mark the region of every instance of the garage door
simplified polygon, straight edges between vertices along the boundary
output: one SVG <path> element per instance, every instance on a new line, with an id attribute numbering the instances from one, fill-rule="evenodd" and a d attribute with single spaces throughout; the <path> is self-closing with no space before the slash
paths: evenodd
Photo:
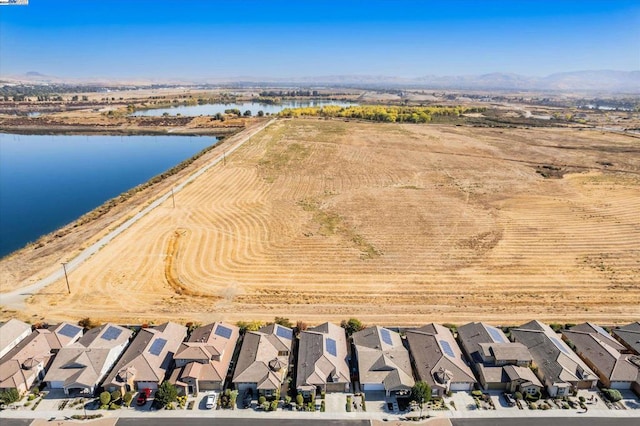
<path id="1" fill-rule="evenodd" d="M 468 383 L 451 383 L 450 388 L 451 391 L 466 391 L 471 389 L 471 385 Z"/>

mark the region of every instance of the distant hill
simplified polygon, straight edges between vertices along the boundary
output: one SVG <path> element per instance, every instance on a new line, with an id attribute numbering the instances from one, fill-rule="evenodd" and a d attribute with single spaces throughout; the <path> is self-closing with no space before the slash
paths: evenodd
<path id="1" fill-rule="evenodd" d="M 509 73 L 492 73 L 477 75 L 468 75 L 446 76 L 428 75 L 416 78 L 407 78 L 379 75 L 338 75 L 289 78 L 271 78 L 242 76 L 193 79 L 185 78 L 176 79 L 150 78 L 64 78 L 46 75 L 36 71 L 30 71 L 22 75 L 0 76 L 0 80 L 11 83 L 38 84 L 108 84 L 127 85 L 173 84 L 185 85 L 198 84 L 230 84 L 234 83 L 251 84 L 260 84 L 342 85 L 369 87 L 411 87 L 431 89 L 502 90 L 572 92 L 598 92 L 640 94 L 640 71 L 593 70 L 557 73 L 542 77 L 532 77 Z"/>

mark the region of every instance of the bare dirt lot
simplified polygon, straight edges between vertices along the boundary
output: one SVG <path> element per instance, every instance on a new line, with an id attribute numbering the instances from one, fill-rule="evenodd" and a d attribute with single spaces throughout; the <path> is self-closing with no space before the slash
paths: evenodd
<path id="1" fill-rule="evenodd" d="M 169 200 L 119 236 L 70 275 L 72 294 L 67 296 L 63 279 L 30 298 L 22 315 L 27 318 L 116 320 L 120 322 L 242 320 L 272 320 L 275 315 L 311 323 L 357 317 L 367 323 L 407 325 L 430 321 L 460 323 L 476 320 L 515 325 L 530 319 L 567 322 L 590 320 L 605 324 L 628 322 L 640 318 L 640 139 L 601 131 L 569 129 L 499 129 L 430 125 L 379 124 L 303 119 L 278 121 L 177 194 L 175 209 Z M 3 290 L 20 284 L 4 282 Z"/>

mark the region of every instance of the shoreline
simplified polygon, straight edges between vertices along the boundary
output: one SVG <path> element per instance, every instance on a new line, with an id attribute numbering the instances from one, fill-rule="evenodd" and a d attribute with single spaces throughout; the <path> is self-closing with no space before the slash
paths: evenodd
<path id="1" fill-rule="evenodd" d="M 224 157 L 220 155 L 216 157 L 206 159 L 198 165 L 191 167 L 196 162 L 211 153 L 231 137 L 222 139 L 196 158 L 192 157 L 176 166 L 189 162 L 176 173 L 146 187 L 153 179 L 142 185 L 143 189 L 135 193 L 131 198 L 138 196 L 142 199 L 142 203 L 131 206 L 128 199 L 116 205 L 114 209 L 120 207 L 126 215 L 124 219 L 120 218 L 111 222 L 111 226 L 104 235 L 104 229 L 100 229 L 93 233 L 91 240 L 96 242 L 85 241 L 77 241 L 82 247 L 70 247 L 63 254 L 67 264 L 67 273 L 71 271 L 153 209 L 167 200 L 173 192 L 178 192 L 210 168 L 219 163 Z M 17 287 L 13 287 L 11 291 L 0 291 L 2 298 L 3 314 L 9 309 L 21 309 L 26 298 L 62 278 L 62 273 L 57 262 L 53 262 L 56 266 L 37 270 L 25 279 L 19 281 Z M 243 135 L 232 141 L 235 145 L 225 152 L 231 153 L 256 133 L 265 128 L 275 120 L 263 120 L 248 128 L 246 133 L 240 132 L 233 136 Z M 77 220 L 40 238 L 53 236 L 55 241 L 56 237 L 61 231 L 71 228 L 91 228 L 105 216 L 109 216 L 110 210 L 87 224 L 76 225 Z M 0 265 L 4 266 L 15 258 L 25 254 L 32 246 L 28 245 L 0 259 Z M 166 192 L 168 188 L 167 182 L 174 176 L 170 192 Z M 101 209 L 98 207 L 85 215 L 90 215 Z M 46 247 L 51 241 L 43 242 L 42 247 Z M 33 279 L 34 276 L 41 277 L 44 273 L 45 277 Z"/>

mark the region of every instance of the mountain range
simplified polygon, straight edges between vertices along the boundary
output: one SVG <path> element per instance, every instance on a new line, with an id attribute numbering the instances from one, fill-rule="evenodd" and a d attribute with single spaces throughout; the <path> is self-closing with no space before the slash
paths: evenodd
<path id="1" fill-rule="evenodd" d="M 181 78 L 177 79 L 125 78 L 69 78 L 50 76 L 34 71 L 15 76 L 0 76 L 0 83 L 22 84 L 84 84 L 117 85 L 139 85 L 162 84 L 182 85 L 223 84 L 244 83 L 314 85 L 336 85 L 370 87 L 406 87 L 430 89 L 504 90 L 570 92 L 579 91 L 640 94 L 640 71 L 594 70 L 557 73 L 542 77 L 533 77 L 510 73 L 493 73 L 477 75 L 465 75 L 447 76 L 427 75 L 415 78 L 407 78 L 378 75 L 338 75 L 290 78 L 278 78 L 247 76 L 220 78 Z"/>

